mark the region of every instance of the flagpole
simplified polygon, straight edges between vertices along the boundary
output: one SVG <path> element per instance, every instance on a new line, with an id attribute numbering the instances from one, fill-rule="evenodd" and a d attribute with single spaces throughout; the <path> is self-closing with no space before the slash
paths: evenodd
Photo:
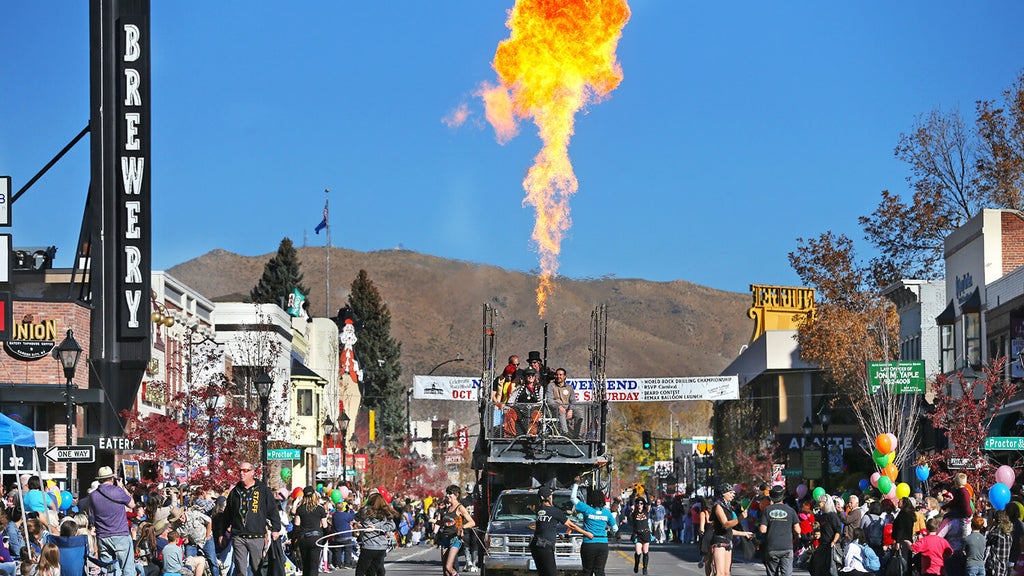
<path id="1" fill-rule="evenodd" d="M 330 293 L 330 258 L 331 236 L 330 237 L 331 227 L 329 221 L 329 214 L 328 210 L 329 206 L 329 189 L 325 189 L 325 216 L 327 236 L 326 271 L 326 287 L 325 310 L 325 318 L 331 318 L 329 301 Z"/>

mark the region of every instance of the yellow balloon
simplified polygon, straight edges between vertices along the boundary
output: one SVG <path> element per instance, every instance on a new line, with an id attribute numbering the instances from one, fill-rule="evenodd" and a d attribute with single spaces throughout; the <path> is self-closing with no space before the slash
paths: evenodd
<path id="1" fill-rule="evenodd" d="M 888 461 L 891 465 L 894 461 L 895 457 L 895 452 L 893 451 L 888 453 Z"/>
<path id="2" fill-rule="evenodd" d="M 899 483 L 896 488 L 896 494 L 897 498 L 902 498 L 907 497 L 911 494 L 911 489 L 907 483 Z"/>

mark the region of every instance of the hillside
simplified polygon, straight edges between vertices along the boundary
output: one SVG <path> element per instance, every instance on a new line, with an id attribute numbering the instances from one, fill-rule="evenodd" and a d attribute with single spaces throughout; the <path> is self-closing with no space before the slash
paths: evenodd
<path id="1" fill-rule="evenodd" d="M 314 315 L 335 314 L 347 299 L 350 284 L 360 269 L 365 269 L 392 311 L 392 334 L 402 343 L 403 377 L 410 385 L 412 374 L 424 374 L 439 363 L 460 355 L 468 361 L 448 364 L 436 373 L 451 375 L 479 375 L 481 340 L 481 305 L 488 301 L 498 310 L 498 357 L 503 358 L 543 347 L 543 325 L 534 302 L 536 278 L 528 274 L 400 250 L 360 252 L 334 247 L 331 252 L 331 307 L 324 307 L 326 255 L 323 247 L 299 247 L 298 251 Z M 550 364 L 567 368 L 571 377 L 587 377 L 590 313 L 602 302 L 609 305 L 608 377 L 692 376 L 718 374 L 738 353 L 741 346 L 747 343 L 753 324 L 746 316 L 750 295 L 715 290 L 685 281 L 655 282 L 634 279 L 562 280 L 547 309 Z M 225 296 L 245 294 L 256 283 L 272 253 L 255 257 L 242 256 L 222 250 L 216 250 L 171 268 L 168 272 L 212 300 L 222 300 Z M 448 417 L 452 406 L 417 406 L 413 415 Z"/>

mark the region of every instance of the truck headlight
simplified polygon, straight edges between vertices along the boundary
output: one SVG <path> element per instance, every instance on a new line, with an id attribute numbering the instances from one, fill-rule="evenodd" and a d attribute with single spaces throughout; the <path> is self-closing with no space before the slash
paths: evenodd
<path id="1" fill-rule="evenodd" d="M 489 547 L 504 547 L 504 538 L 499 536 L 492 536 L 489 540 Z"/>

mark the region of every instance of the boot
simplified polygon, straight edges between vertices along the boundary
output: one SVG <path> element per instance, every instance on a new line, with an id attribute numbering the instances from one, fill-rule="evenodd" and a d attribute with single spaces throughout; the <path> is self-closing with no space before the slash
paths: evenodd
<path id="1" fill-rule="evenodd" d="M 643 576 L 647 576 L 648 572 L 648 564 L 649 554 L 644 552 L 643 557 Z"/>
<path id="2" fill-rule="evenodd" d="M 633 572 L 638 574 L 639 568 L 640 558 L 640 554 L 634 554 L 634 560 L 635 558 Z"/>

